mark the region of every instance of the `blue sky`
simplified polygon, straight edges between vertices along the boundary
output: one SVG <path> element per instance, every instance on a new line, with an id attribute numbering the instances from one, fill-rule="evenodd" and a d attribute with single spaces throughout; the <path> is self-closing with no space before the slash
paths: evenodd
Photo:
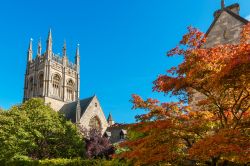
<path id="1" fill-rule="evenodd" d="M 186 27 L 190 25 L 194 26 L 205 32 L 213 20 L 213 12 L 220 7 L 220 0 L 181 0 L 177 1 L 161 0 L 73 0 L 69 1 L 63 0 L 2 0 L 0 3 L 0 22 L 1 20 L 0 32 L 0 107 L 6 109 L 15 104 L 22 102 L 23 92 L 24 76 L 26 64 L 26 54 L 30 38 L 34 39 L 34 45 L 33 49 L 36 50 L 36 46 L 39 38 L 41 37 L 44 51 L 46 47 L 45 43 L 49 28 L 52 28 L 53 44 L 53 49 L 54 53 L 61 53 L 64 39 L 67 41 L 67 52 L 71 60 L 73 60 L 77 43 L 80 43 L 81 65 L 81 98 L 88 97 L 96 93 L 99 98 L 103 109 L 106 115 L 111 112 L 116 122 L 125 122 L 129 123 L 134 121 L 134 116 L 142 112 L 130 110 L 132 106 L 129 101 L 132 94 L 136 93 L 144 97 L 154 97 L 166 101 L 172 100 L 168 97 L 152 92 L 152 83 L 160 73 L 164 73 L 169 68 L 181 62 L 181 59 L 175 58 L 168 58 L 165 56 L 167 51 L 175 46 L 186 31 Z M 226 0 L 227 5 L 237 2 L 241 5 L 241 16 L 246 17 L 250 15 L 250 4 L 249 0 Z"/>

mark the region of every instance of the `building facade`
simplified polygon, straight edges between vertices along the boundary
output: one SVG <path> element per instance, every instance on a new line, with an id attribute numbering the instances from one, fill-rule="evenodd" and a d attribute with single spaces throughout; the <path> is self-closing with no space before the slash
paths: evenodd
<path id="1" fill-rule="evenodd" d="M 57 55 L 52 52 L 52 34 L 50 29 L 48 36 L 46 50 L 42 55 L 42 48 L 41 41 L 39 41 L 37 51 L 37 56 L 33 59 L 32 39 L 31 39 L 28 50 L 27 55 L 27 63 L 25 76 L 24 91 L 24 96 L 23 101 L 27 100 L 34 97 L 39 97 L 44 99 L 46 103 L 50 103 L 52 108 L 58 112 L 64 104 L 75 101 L 79 100 L 80 70 L 80 61 L 79 46 L 76 47 L 75 63 L 71 63 L 67 58 L 66 43 L 64 43 L 63 50 L 63 58 Z"/>
<path id="2" fill-rule="evenodd" d="M 100 103 L 96 95 L 83 99 L 79 99 L 80 91 L 80 54 L 79 45 L 76 46 L 75 62 L 73 63 L 69 61 L 65 41 L 62 50 L 62 57 L 53 53 L 52 45 L 53 43 L 51 30 L 49 30 L 48 37 L 46 43 L 46 49 L 44 53 L 42 53 L 42 48 L 41 39 L 38 43 L 36 57 L 33 59 L 33 49 L 32 40 L 30 40 L 29 47 L 27 53 L 27 61 L 24 85 L 24 93 L 23 102 L 32 98 L 42 98 L 45 102 L 45 104 L 49 104 L 54 110 L 63 114 L 69 120 L 87 130 L 94 128 L 100 130 L 104 136 L 107 131 L 111 137 L 110 142 L 114 143 L 124 139 L 127 131 L 122 128 L 117 130 L 117 127 L 110 113 L 107 121 Z"/>
<path id="3" fill-rule="evenodd" d="M 70 120 L 75 123 L 78 123 L 82 127 L 87 129 L 94 128 L 100 129 L 104 133 L 108 127 L 108 123 L 106 119 L 102 109 L 99 101 L 96 95 L 85 99 L 79 99 L 80 89 L 80 57 L 79 44 L 76 48 L 75 58 L 75 62 L 73 63 L 69 61 L 65 41 L 62 50 L 62 58 L 58 55 L 53 53 L 52 44 L 53 44 L 52 37 L 52 33 L 50 29 L 46 43 L 46 49 L 44 53 L 42 53 L 42 46 L 39 40 L 35 59 L 33 56 L 33 51 L 32 40 L 30 40 L 29 46 L 27 54 L 27 63 L 25 75 L 24 88 L 24 95 L 23 102 L 31 98 L 40 98 L 44 99 L 45 103 L 50 105 L 55 111 L 62 113 Z"/>

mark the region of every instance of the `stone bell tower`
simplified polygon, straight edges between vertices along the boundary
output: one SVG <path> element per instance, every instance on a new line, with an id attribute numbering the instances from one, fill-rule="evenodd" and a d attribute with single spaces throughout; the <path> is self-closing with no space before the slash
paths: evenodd
<path id="1" fill-rule="evenodd" d="M 75 62 L 73 63 L 69 61 L 65 41 L 62 50 L 62 58 L 58 55 L 53 53 L 52 44 L 52 33 L 50 29 L 49 31 L 46 43 L 46 50 L 42 55 L 42 47 L 41 40 L 39 40 L 37 49 L 37 53 L 35 58 L 33 58 L 33 51 L 32 38 L 30 41 L 27 54 L 27 63 L 25 75 L 24 88 L 24 96 L 23 101 L 36 97 L 43 98 L 46 104 L 50 103 L 52 108 L 57 111 L 59 111 L 63 105 L 78 100 L 80 91 L 80 58 L 79 45 L 77 45 L 75 56 Z"/>

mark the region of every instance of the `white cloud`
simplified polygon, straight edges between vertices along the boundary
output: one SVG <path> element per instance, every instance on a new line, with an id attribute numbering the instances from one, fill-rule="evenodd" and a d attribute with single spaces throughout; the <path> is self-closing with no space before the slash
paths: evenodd
<path id="1" fill-rule="evenodd" d="M 244 18 L 250 21 L 250 15 L 249 15 Z"/>

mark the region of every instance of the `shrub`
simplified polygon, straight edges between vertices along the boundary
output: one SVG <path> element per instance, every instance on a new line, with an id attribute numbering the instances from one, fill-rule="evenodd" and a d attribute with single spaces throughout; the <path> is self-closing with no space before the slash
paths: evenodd
<path id="1" fill-rule="evenodd" d="M 106 160 L 83 160 L 79 158 L 77 159 L 60 159 L 62 158 L 54 159 L 36 160 L 31 160 L 27 158 L 25 160 L 24 158 L 22 159 L 7 161 L 1 160 L 0 163 L 1 166 L 51 166 L 49 165 L 58 166 L 129 166 L 129 164 L 124 162 L 125 161 L 113 160 L 110 161 Z"/>

